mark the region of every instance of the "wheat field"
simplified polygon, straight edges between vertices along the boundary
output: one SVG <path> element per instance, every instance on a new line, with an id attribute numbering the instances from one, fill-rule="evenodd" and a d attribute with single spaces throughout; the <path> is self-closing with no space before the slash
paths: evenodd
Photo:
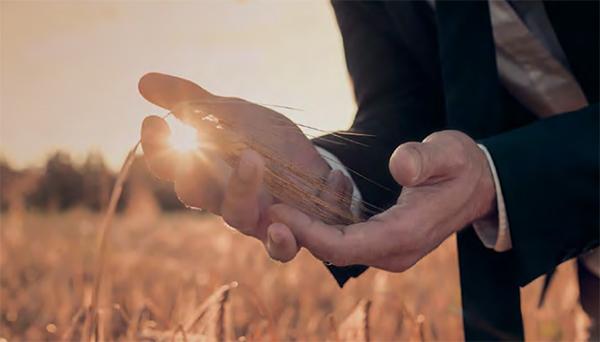
<path id="1" fill-rule="evenodd" d="M 269 259 L 261 244 L 226 227 L 219 218 L 193 211 L 166 215 L 152 206 L 140 207 L 116 216 L 110 238 L 106 271 L 101 285 L 96 335 L 86 336 L 90 322 L 87 318 L 93 289 L 97 229 L 102 216 L 82 209 L 74 209 L 64 213 L 9 212 L 2 214 L 0 242 L 0 341 L 75 340 L 94 338 L 101 340 L 191 341 L 231 340 L 248 341 L 267 340 L 328 341 L 462 340 L 460 299 L 455 244 L 453 237 L 406 273 L 394 274 L 372 269 L 340 290 L 322 264 L 303 251 L 292 263 L 281 264 Z M 540 280 L 524 289 L 523 307 L 528 340 L 574 340 L 580 338 L 585 319 L 577 302 L 578 293 L 573 264 L 568 262 L 559 269 L 543 308 L 536 307 L 541 285 Z"/>

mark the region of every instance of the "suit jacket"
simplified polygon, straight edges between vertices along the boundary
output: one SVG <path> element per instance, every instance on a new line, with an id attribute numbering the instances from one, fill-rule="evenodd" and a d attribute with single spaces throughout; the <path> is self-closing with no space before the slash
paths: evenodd
<path id="1" fill-rule="evenodd" d="M 523 338 L 519 310 L 518 286 L 523 286 L 539 276 L 549 273 L 559 264 L 597 246 L 599 222 L 599 143 L 598 139 L 599 119 L 599 2 L 548 1 L 543 4 L 568 61 L 572 72 L 582 88 L 590 105 L 578 111 L 540 120 L 519 103 L 500 85 L 501 116 L 491 123 L 485 115 L 471 113 L 449 116 L 446 111 L 444 94 L 452 89 L 444 89 L 435 16 L 428 3 L 417 1 L 383 2 L 332 2 L 343 39 L 347 65 L 354 87 L 358 110 L 350 131 L 370 134 L 374 136 L 352 136 L 362 144 L 336 143 L 335 135 L 315 140 L 316 144 L 334 153 L 346 166 L 395 191 L 386 191 L 359 177 L 353 178 L 365 201 L 386 209 L 396 201 L 400 190 L 388 172 L 388 159 L 397 145 L 409 141 L 420 141 L 433 132 L 445 129 L 459 129 L 469 134 L 486 147 L 492 156 L 501 183 L 509 220 L 513 247 L 509 252 L 499 253 L 486 249 L 478 240 L 469 226 L 458 236 L 466 336 L 470 339 Z M 363 266 L 340 267 L 328 266 L 340 284 L 366 270 Z M 497 304 L 507 309 L 491 313 L 489 307 Z"/>

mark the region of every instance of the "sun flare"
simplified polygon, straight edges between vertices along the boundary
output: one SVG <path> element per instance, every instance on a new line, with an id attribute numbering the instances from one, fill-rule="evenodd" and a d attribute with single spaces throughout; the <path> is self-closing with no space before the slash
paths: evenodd
<path id="1" fill-rule="evenodd" d="M 171 130 L 171 134 L 169 138 L 169 144 L 177 151 L 183 153 L 191 152 L 197 150 L 200 146 L 198 135 L 195 129 L 192 127 L 183 123 L 177 119 L 167 118 L 167 121 L 169 125 Z"/>

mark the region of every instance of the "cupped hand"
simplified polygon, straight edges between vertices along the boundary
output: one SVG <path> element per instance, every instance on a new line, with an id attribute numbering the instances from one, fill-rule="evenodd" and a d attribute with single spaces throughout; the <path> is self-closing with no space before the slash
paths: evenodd
<path id="1" fill-rule="evenodd" d="M 435 248 L 449 236 L 474 221 L 495 213 L 495 191 L 493 179 L 486 156 L 473 140 L 463 133 L 455 131 L 443 131 L 432 134 L 421 143 L 411 142 L 400 145 L 391 156 L 389 168 L 393 177 L 403 188 L 396 205 L 364 222 L 347 226 L 327 225 L 283 204 L 274 205 L 270 210 L 272 218 L 278 225 L 290 228 L 298 243 L 320 259 L 339 266 L 363 264 L 391 271 L 404 271 L 410 267 Z"/>
<path id="2" fill-rule="evenodd" d="M 168 141 L 171 132 L 167 123 L 158 116 L 149 116 L 143 121 L 141 137 L 145 158 L 152 173 L 159 178 L 174 182 L 174 187 L 179 199 L 187 206 L 205 209 L 223 217 L 224 221 L 244 234 L 256 237 L 264 243 L 270 255 L 281 262 L 291 260 L 298 252 L 298 245 L 291 231 L 284 225 L 272 224 L 266 209 L 279 201 L 266 190 L 264 183 L 265 162 L 259 153 L 248 148 L 240 154 L 238 165 L 233 168 L 224 161 L 217 145 L 214 149 L 203 150 L 201 154 L 190 154 L 182 156 L 172 149 Z M 229 128 L 249 139 L 259 139 L 270 151 L 286 158 L 286 161 L 326 179 L 329 187 L 347 187 L 348 179 L 338 171 L 332 172 L 327 164 L 301 130 L 283 115 L 265 107 L 239 99 L 218 96 L 185 79 L 158 73 L 149 73 L 139 81 L 139 91 L 146 100 L 170 111 L 179 119 L 194 126 L 199 122 L 188 116 L 185 105 L 191 103 L 198 109 L 228 123 Z"/>

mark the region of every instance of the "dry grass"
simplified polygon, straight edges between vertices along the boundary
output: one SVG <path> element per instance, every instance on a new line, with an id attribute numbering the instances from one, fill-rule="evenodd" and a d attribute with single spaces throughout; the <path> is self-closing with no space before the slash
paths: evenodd
<path id="1" fill-rule="evenodd" d="M 194 213 L 167 215 L 150 209 L 157 205 L 135 206 L 144 210 L 127 210 L 125 215 L 114 217 L 114 210 L 137 145 L 128 157 L 119 176 L 105 215 L 97 215 L 81 210 L 60 214 L 25 213 L 22 207 L 1 217 L 0 246 L 0 342 L 7 340 L 147 340 L 151 341 L 292 340 L 367 341 L 387 340 L 457 340 L 462 338 L 455 241 L 450 239 L 411 270 L 401 275 L 372 270 L 340 290 L 322 264 L 303 253 L 292 263 L 285 266 L 269 260 L 258 242 L 245 238 L 229 229 L 216 217 Z M 223 121 L 206 125 L 202 116 L 203 127 L 211 130 L 218 129 L 219 144 L 227 162 L 234 166 L 241 150 L 249 147 L 260 153 L 267 162 L 266 184 L 275 196 L 329 222 L 354 222 L 359 219 L 326 203 L 305 189 L 327 190 L 324 180 L 290 164 L 257 139 L 240 136 Z M 549 340 L 577 339 L 585 323 L 577 302 L 577 290 L 572 265 L 565 265 L 558 274 L 554 287 L 561 287 L 560 297 L 551 293 L 544 309 L 535 308 L 540 283 L 534 284 L 525 291 L 524 307 L 528 338 Z"/>
<path id="2" fill-rule="evenodd" d="M 408 272 L 397 275 L 371 269 L 358 280 L 353 280 L 343 289 L 339 289 L 324 267 L 306 253 L 301 253 L 297 259 L 285 265 L 269 260 L 259 243 L 226 228 L 219 218 L 190 212 L 174 215 L 146 212 L 115 217 L 113 231 L 110 238 L 111 256 L 107 261 L 99 299 L 98 337 L 104 340 L 204 340 L 212 338 L 258 340 L 343 340 L 366 333 L 359 328 L 365 326 L 370 340 L 456 340 L 462 338 L 459 294 L 454 239 L 450 240 Z M 62 214 L 12 213 L 1 217 L 0 276 L 0 338 L 7 340 L 35 340 L 80 339 L 84 331 L 86 311 L 91 303 L 94 284 L 94 263 L 97 228 L 102 217 L 84 211 L 77 210 Z M 525 290 L 524 308 L 528 338 L 535 340 L 572 340 L 576 338 L 576 326 L 581 323 L 572 263 L 559 268 L 544 309 L 535 309 L 541 283 L 537 282 Z"/>

